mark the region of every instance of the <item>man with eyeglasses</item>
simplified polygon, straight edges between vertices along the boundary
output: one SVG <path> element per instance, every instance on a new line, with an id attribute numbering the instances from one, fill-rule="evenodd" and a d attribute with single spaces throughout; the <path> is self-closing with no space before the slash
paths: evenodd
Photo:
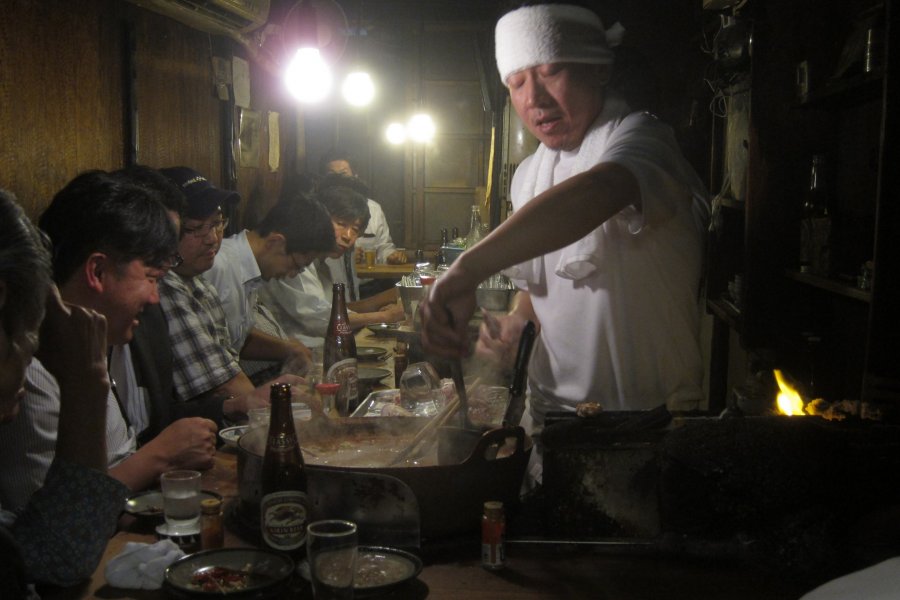
<path id="1" fill-rule="evenodd" d="M 149 190 L 126 182 L 101 170 L 80 174 L 57 193 L 38 223 L 53 242 L 52 270 L 63 301 L 98 312 L 107 322 L 105 345 L 108 349 L 127 344 L 133 337 L 141 312 L 160 301 L 157 284 L 171 265 L 177 246 L 176 226 L 157 197 Z M 117 392 L 114 374 L 110 374 L 105 439 L 84 441 L 105 447 L 109 475 L 135 492 L 153 485 L 163 471 L 180 468 L 205 469 L 212 466 L 216 443 L 216 423 L 204 418 L 180 418 L 138 449 L 135 430 Z M 59 381 L 36 361 L 28 367 L 25 399 L 20 417 L 0 435 L 0 502 L 7 510 L 20 508 L 41 485 L 54 458 L 61 405 Z"/>
<path id="2" fill-rule="evenodd" d="M 240 358 L 255 357 L 253 344 L 263 340 L 269 343 L 276 361 L 280 361 L 307 350 L 301 344 L 247 331 L 246 343 L 231 335 L 228 313 L 215 286 L 203 276 L 217 263 L 227 221 L 224 210 L 238 203 L 240 198 L 236 192 L 215 188 L 204 176 L 187 167 L 174 167 L 160 170 L 181 188 L 187 201 L 178 248 L 184 263 L 171 271 L 160 283 L 161 304 L 167 319 L 170 340 L 174 355 L 173 375 L 176 399 L 190 405 L 220 423 L 243 420 L 249 408 L 268 406 L 269 399 L 268 384 L 256 388 L 239 363 Z M 289 247 L 283 237 L 272 241 L 271 255 L 266 260 L 266 272 L 299 272 L 303 259 Z M 257 270 L 255 255 L 223 259 L 222 270 L 228 264 L 236 268 L 228 270 L 238 278 L 242 276 L 242 269 Z M 243 285 L 228 290 L 232 300 L 242 297 Z M 292 375 L 283 375 L 273 381 L 299 383 L 300 379 Z M 254 243 L 266 237 L 253 232 L 244 232 Z M 291 221 L 283 212 L 273 212 L 272 219 Z M 320 209 L 319 227 L 328 222 L 324 210 Z M 316 219 L 311 217 L 307 226 L 314 226 Z"/>

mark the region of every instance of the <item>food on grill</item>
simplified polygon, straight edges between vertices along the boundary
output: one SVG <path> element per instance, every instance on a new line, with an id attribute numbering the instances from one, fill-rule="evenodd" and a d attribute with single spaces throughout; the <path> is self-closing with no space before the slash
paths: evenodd
<path id="1" fill-rule="evenodd" d="M 576 406 L 576 415 L 583 418 L 596 416 L 604 410 L 599 403 L 593 402 L 583 402 Z"/>

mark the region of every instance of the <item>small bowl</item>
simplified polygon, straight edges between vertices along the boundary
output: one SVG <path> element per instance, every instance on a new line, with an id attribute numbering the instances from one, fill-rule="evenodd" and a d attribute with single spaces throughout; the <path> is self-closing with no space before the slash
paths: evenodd
<path id="1" fill-rule="evenodd" d="M 516 291 L 515 289 L 476 288 L 476 302 L 478 306 L 488 310 L 499 311 L 507 311 L 513 296 Z"/>
<path id="2" fill-rule="evenodd" d="M 248 430 L 249 426 L 247 425 L 240 425 L 221 429 L 217 434 L 224 444 L 230 447 L 237 447 L 237 442 L 244 433 Z"/>

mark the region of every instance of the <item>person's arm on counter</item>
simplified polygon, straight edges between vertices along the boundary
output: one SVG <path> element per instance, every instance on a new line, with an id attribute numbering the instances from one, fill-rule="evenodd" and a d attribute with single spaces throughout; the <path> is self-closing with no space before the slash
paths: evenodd
<path id="1" fill-rule="evenodd" d="M 475 288 L 487 277 L 508 267 L 564 247 L 580 239 L 630 204 L 640 209 L 640 189 L 637 181 L 629 169 L 614 163 L 601 163 L 586 171 L 576 175 L 536 196 L 472 248 L 456 259 L 449 270 L 436 281 L 429 299 L 424 302 L 422 339 L 425 350 L 446 358 L 465 356 L 469 350 L 467 327 L 475 308 Z"/>

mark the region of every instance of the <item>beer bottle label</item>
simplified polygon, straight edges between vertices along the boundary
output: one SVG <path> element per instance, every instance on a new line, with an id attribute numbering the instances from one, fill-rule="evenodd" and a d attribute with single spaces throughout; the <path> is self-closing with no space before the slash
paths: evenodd
<path id="1" fill-rule="evenodd" d="M 264 540 L 270 547 L 283 551 L 288 551 L 297 549 L 305 543 L 306 529 L 309 518 L 309 501 L 306 493 L 298 490 L 286 490 L 265 495 L 261 502 L 261 529 Z"/>
<path id="2" fill-rule="evenodd" d="M 350 407 L 355 407 L 358 403 L 358 377 L 357 360 L 354 358 L 347 358 L 334 363 L 329 369 L 326 375 L 326 380 L 340 384 L 340 389 L 336 395 L 336 402 L 338 406 L 345 411 Z"/>

